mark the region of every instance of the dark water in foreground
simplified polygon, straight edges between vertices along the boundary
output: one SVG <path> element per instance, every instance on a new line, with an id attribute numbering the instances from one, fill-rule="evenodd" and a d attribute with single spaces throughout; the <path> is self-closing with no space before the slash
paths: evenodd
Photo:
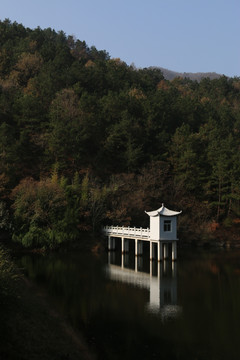
<path id="1" fill-rule="evenodd" d="M 90 348 L 97 353 L 99 359 L 208 359 L 240 359 L 240 251 L 222 251 L 218 252 L 181 250 L 178 255 L 177 263 L 166 261 L 160 264 L 153 262 L 151 267 L 148 258 L 138 258 L 137 263 L 133 254 L 122 257 L 119 253 L 97 257 L 83 253 L 54 254 L 43 256 L 23 256 L 19 261 L 27 276 L 49 293 L 51 305 L 66 316 L 74 327 L 78 329 L 85 335 Z"/>

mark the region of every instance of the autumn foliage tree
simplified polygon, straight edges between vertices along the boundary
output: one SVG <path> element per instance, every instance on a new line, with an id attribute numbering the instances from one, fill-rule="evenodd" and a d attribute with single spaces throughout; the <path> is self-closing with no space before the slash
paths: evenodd
<path id="1" fill-rule="evenodd" d="M 64 213 L 66 204 L 66 198 L 63 189 L 51 179 L 42 180 L 38 182 L 33 180 L 32 178 L 28 178 L 21 181 L 19 185 L 12 192 L 14 215 L 14 239 L 19 240 L 26 247 L 50 247 L 54 248 L 58 244 L 62 242 L 64 238 L 62 232 L 62 221 L 64 217 Z"/>
<path id="2" fill-rule="evenodd" d="M 240 142 L 240 79 L 223 77 L 213 80 L 203 79 L 199 82 L 184 78 L 167 81 L 158 68 L 138 69 L 125 63 L 119 59 L 111 59 L 106 51 L 87 46 L 85 42 L 52 29 L 30 29 L 8 20 L 0 21 L 0 175 L 5 179 L 1 193 L 2 213 L 12 216 L 14 238 L 19 238 L 25 245 L 44 246 L 48 243 L 53 247 L 68 238 L 76 239 L 83 229 L 90 231 L 99 229 L 102 223 L 109 223 L 136 225 L 145 223 L 144 211 L 157 207 L 163 202 L 174 208 L 185 210 L 193 222 L 192 229 L 204 222 L 206 229 L 211 222 L 232 223 L 240 217 L 240 160 L 239 156 Z M 57 176 L 54 181 L 51 175 L 53 167 L 58 169 Z"/>

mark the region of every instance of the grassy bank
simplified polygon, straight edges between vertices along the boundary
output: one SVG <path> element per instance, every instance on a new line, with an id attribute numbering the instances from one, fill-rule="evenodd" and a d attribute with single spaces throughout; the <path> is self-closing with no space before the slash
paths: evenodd
<path id="1" fill-rule="evenodd" d="M 45 294 L 38 289 L 18 272 L 6 251 L 0 247 L 0 314 L 1 318 L 0 327 L 0 359 L 23 360 L 30 360 L 78 359 L 93 359 L 94 357 L 90 352 L 82 336 L 73 329 L 63 317 L 50 307 Z"/>

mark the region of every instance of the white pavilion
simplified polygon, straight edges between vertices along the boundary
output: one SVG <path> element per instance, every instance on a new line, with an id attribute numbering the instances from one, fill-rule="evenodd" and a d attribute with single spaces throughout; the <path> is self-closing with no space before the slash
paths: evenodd
<path id="1" fill-rule="evenodd" d="M 150 244 L 150 259 L 156 259 L 159 261 L 169 257 L 169 251 L 171 246 L 172 257 L 171 257 L 174 262 L 177 258 L 177 216 L 183 212 L 181 211 L 174 211 L 167 208 L 163 205 L 155 211 L 145 212 L 150 218 L 150 228 L 145 229 L 143 228 L 111 226 L 107 226 L 103 228 L 103 233 L 108 236 L 108 251 L 115 250 L 115 238 L 121 238 L 121 249 L 122 253 L 129 251 L 129 240 L 131 239 L 135 240 L 135 255 L 138 256 L 143 254 L 143 241 L 148 241 Z"/>

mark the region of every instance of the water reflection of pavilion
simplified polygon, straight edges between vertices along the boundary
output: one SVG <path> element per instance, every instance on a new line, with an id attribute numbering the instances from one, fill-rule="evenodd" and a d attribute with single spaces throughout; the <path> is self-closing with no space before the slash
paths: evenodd
<path id="1" fill-rule="evenodd" d="M 143 272 L 143 259 L 140 257 L 135 257 L 135 268 L 131 268 L 130 259 L 128 254 L 122 254 L 121 259 L 121 264 L 116 265 L 117 263 L 116 253 L 109 253 L 108 258 L 108 263 L 106 271 L 110 279 L 115 281 L 127 283 L 141 288 L 149 290 L 149 302 L 147 305 L 147 311 L 154 313 L 159 313 L 163 319 L 175 317 L 181 312 L 181 308 L 177 303 L 177 266 L 176 262 L 169 261 L 159 262 L 149 262 L 149 272 Z"/>

